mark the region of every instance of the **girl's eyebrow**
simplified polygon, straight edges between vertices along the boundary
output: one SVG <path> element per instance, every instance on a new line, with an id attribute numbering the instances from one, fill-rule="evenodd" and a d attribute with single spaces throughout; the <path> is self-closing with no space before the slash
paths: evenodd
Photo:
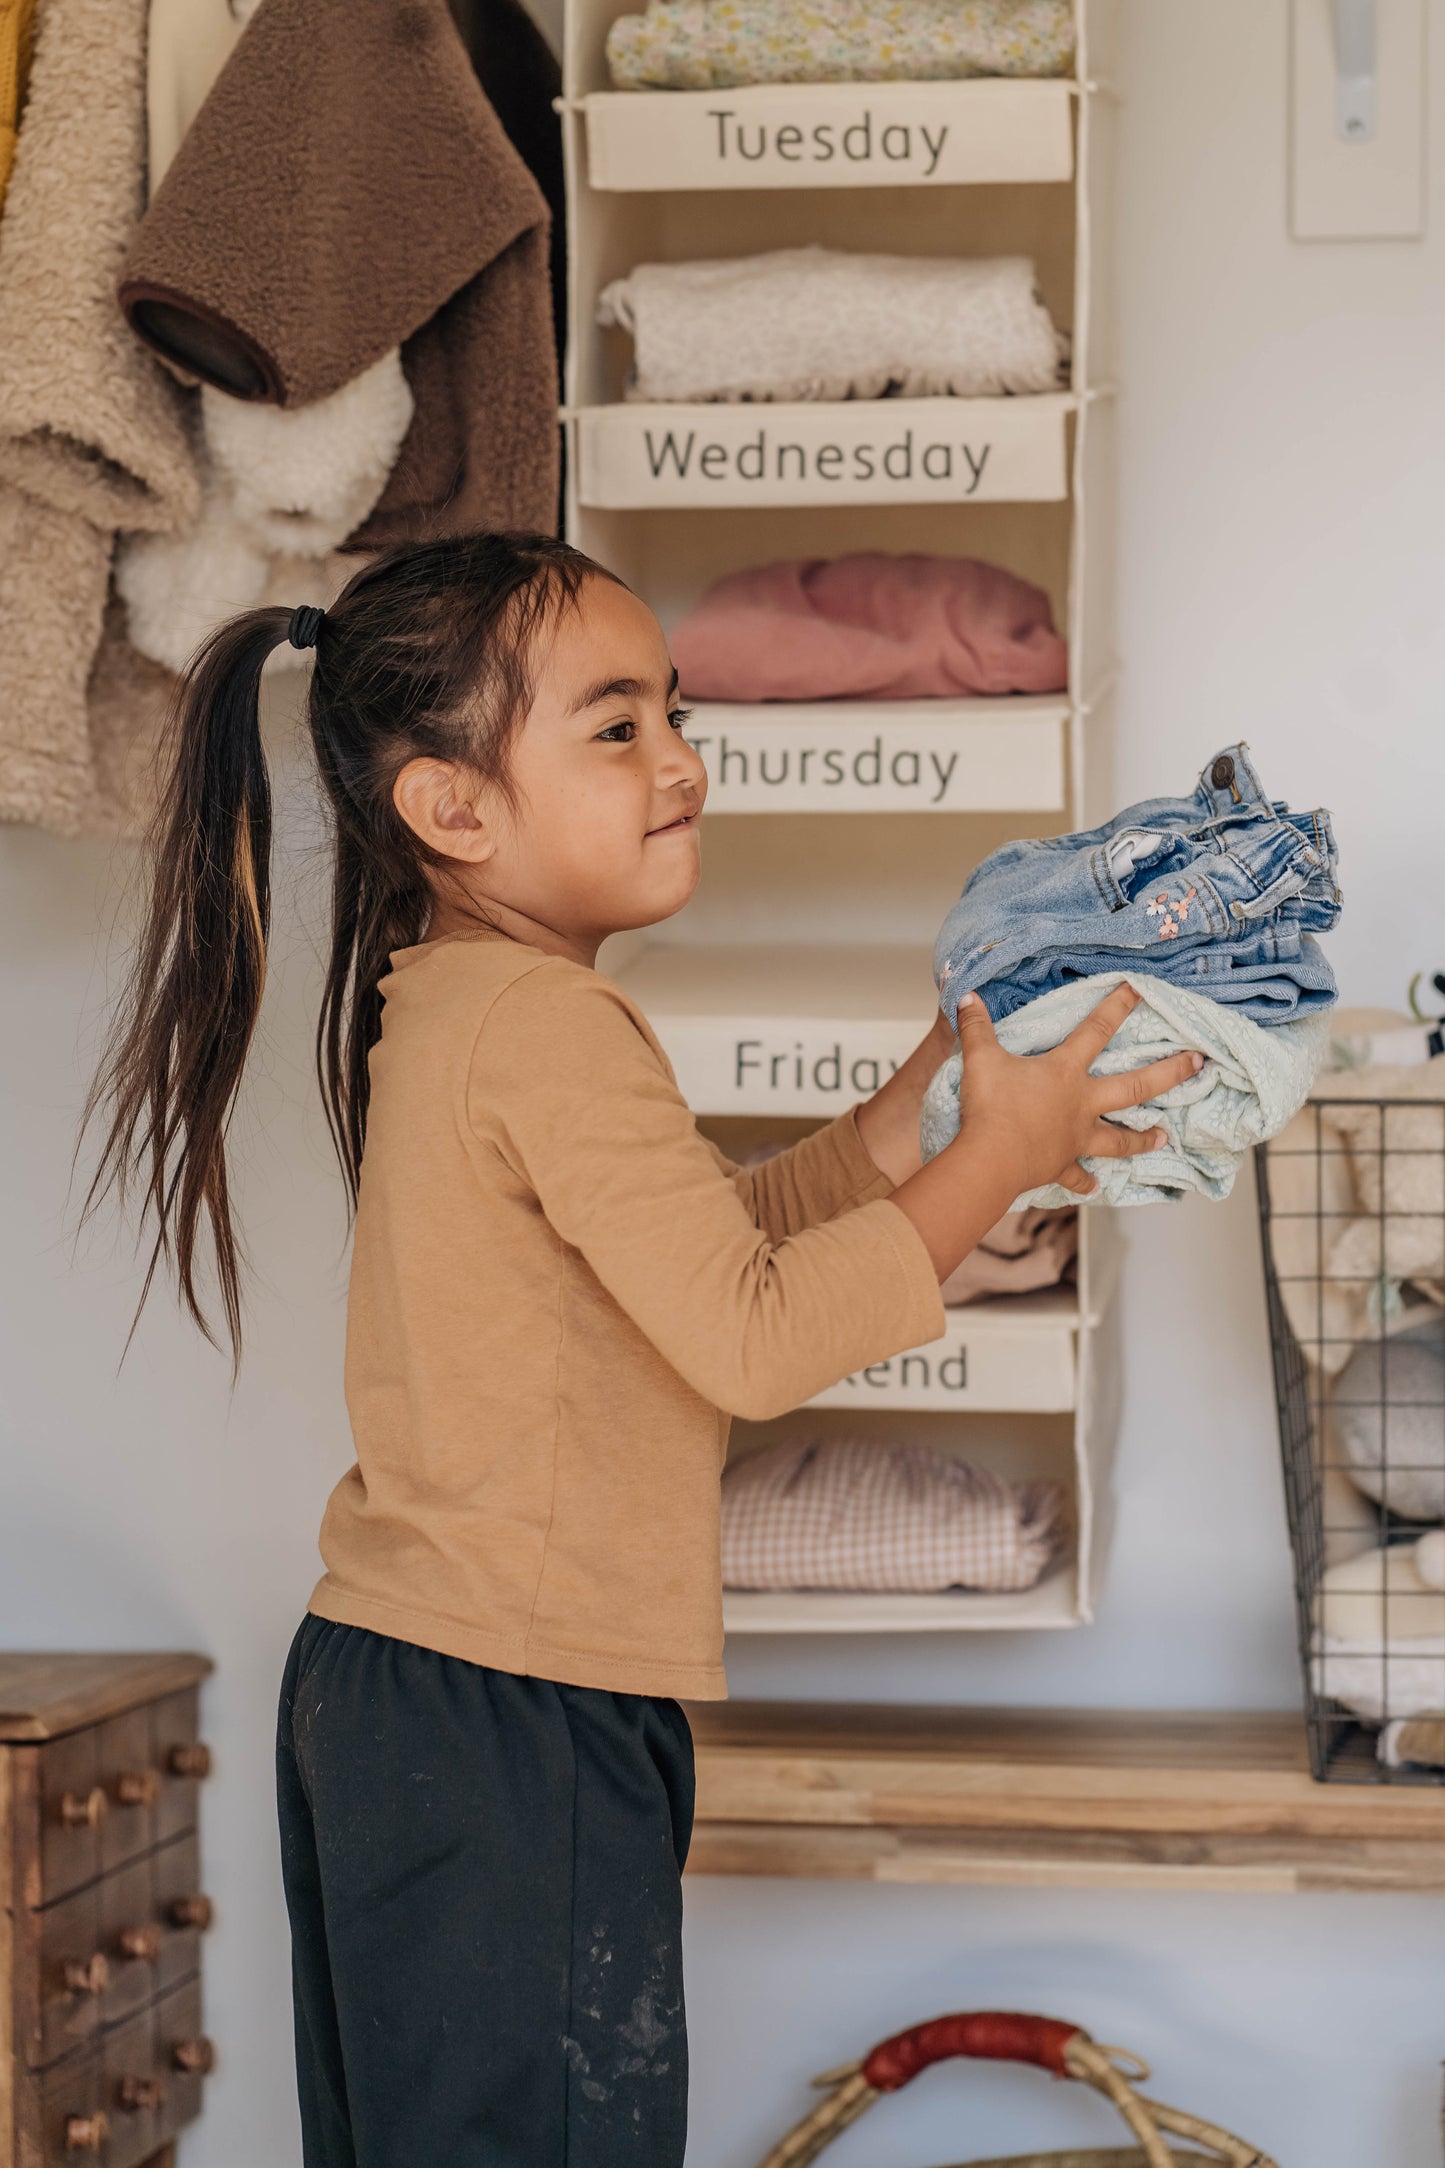
<path id="1" fill-rule="evenodd" d="M 610 699 L 636 699 L 655 694 L 659 690 L 658 681 L 629 677 L 616 677 L 600 681 L 585 690 L 569 709 L 569 714 L 579 714 Z M 678 687 L 678 670 L 674 667 L 663 691 L 665 697 L 669 697 Z"/>

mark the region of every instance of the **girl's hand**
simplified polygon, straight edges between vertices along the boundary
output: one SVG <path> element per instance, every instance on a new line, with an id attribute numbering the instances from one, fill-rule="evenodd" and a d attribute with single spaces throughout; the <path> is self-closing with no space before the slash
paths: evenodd
<path id="1" fill-rule="evenodd" d="M 879 1090 L 857 1109 L 856 1122 L 859 1135 L 872 1160 L 896 1187 L 920 1169 L 919 1123 L 923 1097 L 934 1076 L 956 1050 L 958 1043 L 952 1026 L 940 1010 L 928 1034 Z"/>
<path id="2" fill-rule="evenodd" d="M 960 1104 L 961 1133 L 1008 1171 L 1014 1194 L 1055 1182 L 1082 1196 L 1099 1186 L 1079 1163 L 1082 1157 L 1123 1158 L 1158 1148 L 1165 1141 L 1162 1129 L 1139 1131 L 1105 1120 L 1105 1116 L 1154 1099 L 1202 1068 L 1204 1055 L 1188 1051 L 1112 1077 L 1092 1077 L 1089 1070 L 1141 997 L 1126 983 L 1109 993 L 1056 1049 L 1037 1055 L 1015 1057 L 1000 1047 L 987 1009 L 977 994 L 965 994 L 959 1004 L 958 1025 L 963 1064 Z"/>

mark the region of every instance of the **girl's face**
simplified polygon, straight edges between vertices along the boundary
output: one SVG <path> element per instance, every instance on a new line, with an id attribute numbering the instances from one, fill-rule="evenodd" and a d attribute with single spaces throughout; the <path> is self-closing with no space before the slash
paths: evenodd
<path id="1" fill-rule="evenodd" d="M 593 576 L 547 631 L 534 665 L 534 701 L 512 742 L 509 759 L 515 806 L 484 784 L 469 803 L 432 795 L 417 773 L 437 764 L 413 762 L 398 782 L 399 809 L 459 866 L 471 899 L 497 913 L 505 931 L 552 935 L 548 943 L 591 961 L 606 935 L 663 921 L 685 906 L 700 880 L 699 816 L 708 786 L 704 763 L 684 738 L 674 672 L 658 620 L 632 593 L 610 580 Z M 465 922 L 439 907 L 433 933 Z"/>

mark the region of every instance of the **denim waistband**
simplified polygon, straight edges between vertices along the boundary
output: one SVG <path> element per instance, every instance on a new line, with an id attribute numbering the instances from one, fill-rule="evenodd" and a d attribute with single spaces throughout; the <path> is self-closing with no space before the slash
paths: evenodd
<path id="1" fill-rule="evenodd" d="M 1269 1013 L 1323 1005 L 1335 996 L 1330 968 L 1307 936 L 1327 930 L 1338 918 L 1337 849 L 1327 812 L 1294 813 L 1267 795 L 1241 743 L 1213 756 L 1190 798 L 1142 800 L 1096 830 L 1006 845 L 977 868 L 940 932 L 934 963 L 944 1007 L 952 1016 L 965 989 L 979 990 L 996 1016 L 1064 979 L 1133 967 Z"/>

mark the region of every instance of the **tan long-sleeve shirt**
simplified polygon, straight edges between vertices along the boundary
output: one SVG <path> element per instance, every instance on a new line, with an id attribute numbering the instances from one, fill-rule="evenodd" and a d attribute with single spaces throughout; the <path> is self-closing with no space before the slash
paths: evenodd
<path id="1" fill-rule="evenodd" d="M 386 980 L 383 1033 L 371 1056 L 371 1102 L 349 1295 L 346 1385 L 358 1461 L 331 1495 L 320 1536 L 326 1572 L 310 1599 L 312 1612 L 504 1670 L 619 1691 L 718 1698 L 724 1693 L 718 1518 L 729 1415 L 763 1418 L 795 1406 L 841 1376 L 943 1332 L 943 1306 L 927 1251 L 846 1116 L 750 1173 L 735 1167 L 700 1134 L 646 1018 L 604 975 L 497 935 L 465 934 L 397 952 Z"/>

